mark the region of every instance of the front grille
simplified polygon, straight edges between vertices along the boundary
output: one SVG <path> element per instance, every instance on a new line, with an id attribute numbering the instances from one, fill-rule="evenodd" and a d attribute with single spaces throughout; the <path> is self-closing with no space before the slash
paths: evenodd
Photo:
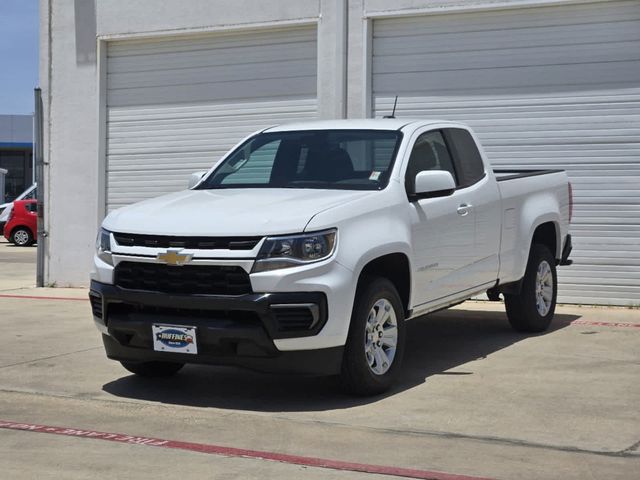
<path id="1" fill-rule="evenodd" d="M 165 236 L 134 234 L 118 233 L 113 233 L 115 239 L 118 244 L 122 246 L 135 246 L 159 248 L 175 248 L 208 249 L 245 250 L 251 250 L 258 244 L 262 237 L 191 237 Z"/>
<path id="2" fill-rule="evenodd" d="M 242 295 L 252 292 L 249 275 L 240 266 L 217 266 L 199 265 L 171 266 L 162 264 L 135 262 L 121 262 L 116 266 L 114 275 L 115 285 L 125 289 L 142 290 L 174 294 Z"/>
<path id="3" fill-rule="evenodd" d="M 317 319 L 309 307 L 291 307 L 273 308 L 272 305 L 272 310 L 276 323 L 276 330 L 280 333 L 286 333 L 306 330 L 310 330 L 315 324 Z"/>
<path id="4" fill-rule="evenodd" d="M 92 310 L 93 316 L 99 319 L 103 319 L 103 312 L 102 299 L 101 295 L 93 291 L 89 291 L 89 298 Z"/>
<path id="5" fill-rule="evenodd" d="M 263 326 L 260 318 L 256 312 L 239 310 L 215 310 L 196 308 L 164 307 L 151 305 L 115 302 L 109 304 L 109 316 L 116 315 L 121 315 L 138 314 L 147 315 L 157 318 L 168 316 L 176 318 L 188 318 L 190 322 L 194 322 L 198 325 L 200 320 L 211 321 L 216 321 L 222 324 L 236 324 L 242 326 Z"/>

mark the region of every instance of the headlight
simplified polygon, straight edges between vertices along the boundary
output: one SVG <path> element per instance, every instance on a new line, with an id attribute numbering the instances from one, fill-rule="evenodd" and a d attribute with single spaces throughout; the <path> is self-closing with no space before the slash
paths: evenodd
<path id="1" fill-rule="evenodd" d="M 332 229 L 319 232 L 288 236 L 276 237 L 270 237 L 266 239 L 261 248 L 253 268 L 252 273 L 262 272 L 277 269 L 293 267 L 323 260 L 331 256 L 335 250 L 337 229 Z"/>
<path id="2" fill-rule="evenodd" d="M 111 240 L 111 233 L 106 230 L 101 228 L 98 233 L 96 241 L 96 251 L 98 257 L 102 260 L 110 265 L 113 265 L 111 251 L 110 238 Z"/>

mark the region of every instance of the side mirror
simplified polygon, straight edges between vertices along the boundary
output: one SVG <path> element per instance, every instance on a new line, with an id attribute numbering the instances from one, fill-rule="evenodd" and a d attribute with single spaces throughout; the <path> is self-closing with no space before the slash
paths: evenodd
<path id="1" fill-rule="evenodd" d="M 188 187 L 190 189 L 197 185 L 205 174 L 208 173 L 205 171 L 199 171 L 191 174 L 189 178 Z"/>
<path id="2" fill-rule="evenodd" d="M 410 196 L 412 200 L 423 198 L 431 198 L 451 195 L 455 190 L 456 187 L 454 178 L 449 171 L 433 170 L 435 171 L 421 171 L 416 175 L 414 192 L 410 192 Z"/>

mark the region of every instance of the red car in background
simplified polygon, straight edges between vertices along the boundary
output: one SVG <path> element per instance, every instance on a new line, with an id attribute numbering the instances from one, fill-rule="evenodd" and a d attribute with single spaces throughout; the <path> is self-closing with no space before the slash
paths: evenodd
<path id="1" fill-rule="evenodd" d="M 13 204 L 13 208 L 7 222 L 4 227 L 4 235 L 6 239 L 18 246 L 28 246 L 33 244 L 36 240 L 37 228 L 37 200 L 16 200 Z"/>

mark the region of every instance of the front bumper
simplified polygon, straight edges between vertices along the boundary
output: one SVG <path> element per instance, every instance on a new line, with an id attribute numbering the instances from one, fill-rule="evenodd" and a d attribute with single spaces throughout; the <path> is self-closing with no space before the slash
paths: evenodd
<path id="1" fill-rule="evenodd" d="M 236 296 L 196 295 L 171 295 L 145 291 L 124 289 L 113 285 L 91 281 L 90 296 L 95 324 L 102 333 L 107 356 L 112 359 L 123 361 L 173 361 L 183 363 L 238 365 L 258 370 L 330 375 L 340 372 L 343 347 L 337 347 L 308 350 L 279 351 L 273 340 L 290 338 L 311 337 L 318 334 L 327 321 L 327 300 L 323 292 L 274 293 L 253 293 Z M 196 327 L 198 355 L 153 351 L 152 324 L 165 324 Z"/>

